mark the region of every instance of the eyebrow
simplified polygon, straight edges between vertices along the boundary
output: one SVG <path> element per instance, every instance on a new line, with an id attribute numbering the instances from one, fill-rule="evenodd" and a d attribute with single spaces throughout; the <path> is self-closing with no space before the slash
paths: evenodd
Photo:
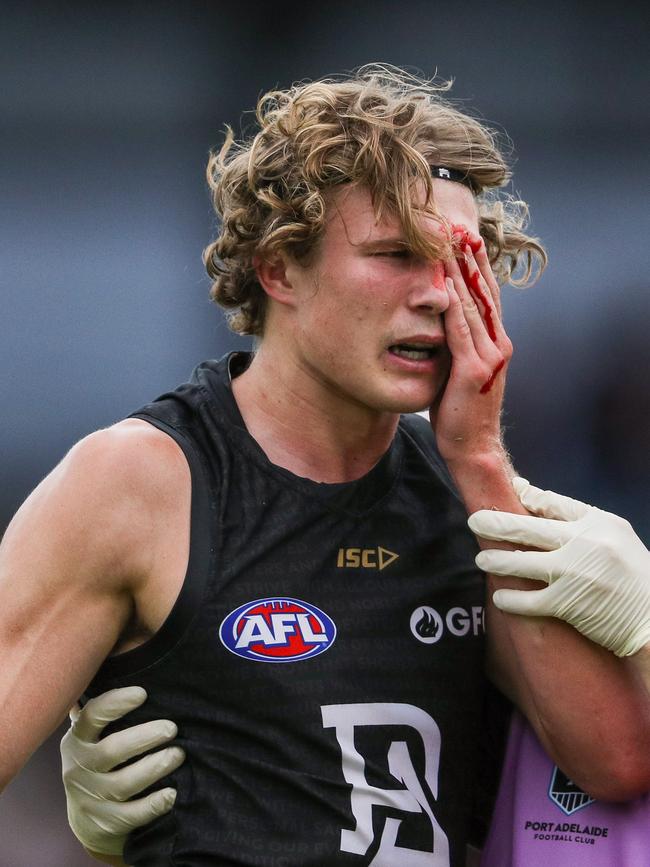
<path id="1" fill-rule="evenodd" d="M 395 246 L 407 248 L 408 244 L 404 238 L 399 236 L 389 237 L 379 238 L 362 242 L 358 245 L 365 248 L 371 248 Z"/>

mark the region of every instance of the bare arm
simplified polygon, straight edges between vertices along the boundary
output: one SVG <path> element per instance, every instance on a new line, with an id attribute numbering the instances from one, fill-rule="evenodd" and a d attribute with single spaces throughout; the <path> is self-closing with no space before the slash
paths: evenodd
<path id="1" fill-rule="evenodd" d="M 127 424 L 94 434 L 79 443 L 29 497 L 10 524 L 0 548 L 0 650 L 3 662 L 0 672 L 0 788 L 5 786 L 39 745 L 56 728 L 135 616 L 136 600 L 150 570 L 151 548 L 147 541 L 152 535 L 151 485 L 143 485 L 143 446 L 140 434 Z"/>
<path id="2" fill-rule="evenodd" d="M 635 654 L 628 658 L 628 663 L 634 675 L 650 696 L 650 644 L 647 644 Z"/>
<path id="3" fill-rule="evenodd" d="M 550 756 L 590 794 L 609 800 L 628 799 L 650 788 L 650 702 L 628 666 L 560 621 L 550 618 L 530 618 L 506 614 L 496 609 L 490 600 L 495 589 L 507 587 L 524 588 L 523 579 L 488 576 L 487 613 L 489 668 L 494 681 L 522 708 Z M 486 326 L 484 305 L 478 295 L 474 297 L 455 261 L 448 265 L 450 306 L 444 320 L 453 362 L 450 379 L 438 405 L 432 407 L 431 416 L 439 446 L 469 512 L 490 508 L 522 514 L 524 510 L 510 485 L 513 472 L 501 441 L 500 416 L 507 366 L 513 350 L 501 323 L 498 290 L 482 244 L 475 254 L 466 249 L 468 273 L 480 272 L 481 292 L 491 306 L 490 330 Z"/>
<path id="4" fill-rule="evenodd" d="M 650 697 L 650 553 L 629 523 L 616 515 L 571 498 L 532 486 L 524 479 L 516 478 L 512 483 L 520 501 L 530 514 L 524 516 L 498 511 L 484 510 L 473 514 L 468 524 L 481 539 L 514 543 L 515 550 L 484 550 L 476 559 L 484 571 L 534 580 L 540 589 L 533 592 L 505 589 L 494 594 L 493 601 L 500 610 L 519 615 L 556 617 L 568 623 L 589 639 L 623 660 L 644 693 Z"/>
<path id="5" fill-rule="evenodd" d="M 593 796 L 605 800 L 628 800 L 650 789 L 650 702 L 627 660 L 622 660 L 587 639 L 566 623 L 551 617 L 527 617 L 501 612 L 491 601 L 494 591 L 503 588 L 531 590 L 533 582 L 518 578 L 487 575 L 487 597 L 488 667 L 495 682 L 525 713 L 547 752 L 559 766 Z M 482 507 L 514 511 L 513 504 L 503 505 L 510 498 L 504 495 L 484 500 Z M 473 498 L 468 496 L 466 502 L 470 512 Z M 483 547 L 496 545 L 480 540 Z"/>

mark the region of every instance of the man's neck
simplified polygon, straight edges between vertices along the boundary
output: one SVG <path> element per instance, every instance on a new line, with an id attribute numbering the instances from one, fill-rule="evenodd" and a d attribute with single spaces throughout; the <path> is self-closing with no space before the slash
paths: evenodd
<path id="1" fill-rule="evenodd" d="M 362 477 L 377 463 L 389 448 L 394 436 L 398 421 L 397 414 L 375 411 L 350 401 L 315 378 L 285 356 L 279 363 L 274 352 L 263 347 L 256 354 L 248 369 L 232 382 L 233 393 L 246 427 L 272 463 L 300 476 L 326 483 L 346 482 Z"/>

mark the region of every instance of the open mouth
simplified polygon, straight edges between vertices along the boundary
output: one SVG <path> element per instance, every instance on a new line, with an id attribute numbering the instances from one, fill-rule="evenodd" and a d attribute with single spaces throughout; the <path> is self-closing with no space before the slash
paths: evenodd
<path id="1" fill-rule="evenodd" d="M 437 353 L 437 347 L 429 345 L 404 343 L 392 345 L 388 348 L 390 353 L 399 357 L 416 361 L 423 361 L 432 359 Z"/>
<path id="2" fill-rule="evenodd" d="M 407 358 L 411 361 L 428 361 L 436 355 L 438 351 L 438 347 L 434 346 L 430 346 L 420 343 L 396 343 L 392 346 L 388 346 L 388 350 L 392 355 L 396 355 L 400 358 Z"/>

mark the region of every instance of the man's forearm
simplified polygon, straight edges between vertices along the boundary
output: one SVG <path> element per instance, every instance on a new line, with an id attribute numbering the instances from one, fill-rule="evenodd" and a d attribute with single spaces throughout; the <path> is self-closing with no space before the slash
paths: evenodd
<path id="1" fill-rule="evenodd" d="M 628 665 L 641 685 L 647 692 L 650 697 L 650 644 L 646 644 L 641 650 L 626 659 Z"/>
<path id="2" fill-rule="evenodd" d="M 585 789 L 597 797 L 615 800 L 632 797 L 650 786 L 650 695 L 639 686 L 640 669 L 647 674 L 650 663 L 646 655 L 627 665 L 556 618 L 535 618 L 506 614 L 495 608 L 491 601 L 493 591 L 506 587 L 529 590 L 540 585 L 521 579 L 488 575 L 487 625 L 490 672 L 495 681 L 523 710 L 552 758 Z M 478 459 L 448 465 L 469 512 L 488 509 L 526 514 L 511 485 L 512 472 L 505 452 L 495 454 Z M 490 547 L 514 548 L 512 544 L 489 542 Z"/>
<path id="3" fill-rule="evenodd" d="M 526 511 L 519 501 L 513 489 L 511 481 L 515 473 L 505 448 L 495 448 L 491 453 L 477 456 L 471 459 L 447 460 L 447 465 L 462 498 L 468 512 L 472 513 L 481 509 L 500 509 L 525 514 Z"/>

